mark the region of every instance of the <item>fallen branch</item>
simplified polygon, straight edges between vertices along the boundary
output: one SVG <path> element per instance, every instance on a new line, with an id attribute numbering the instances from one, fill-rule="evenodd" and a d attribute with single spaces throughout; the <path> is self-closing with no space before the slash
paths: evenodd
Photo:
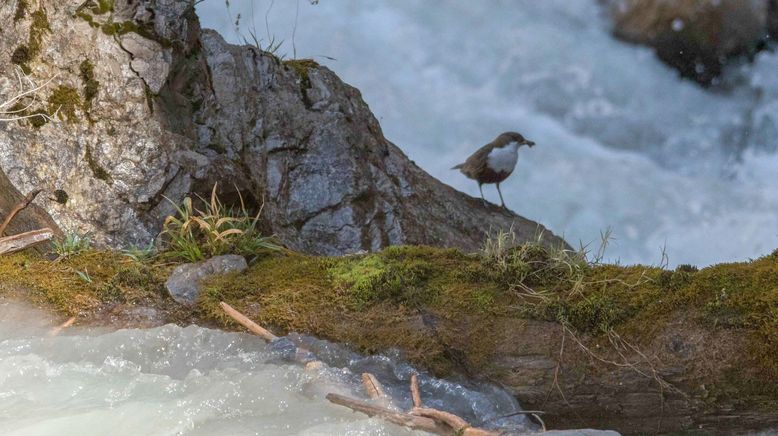
<path id="1" fill-rule="evenodd" d="M 44 228 L 7 237 L 0 238 L 0 255 L 20 251 L 42 242 L 49 240 L 54 236 L 53 230 L 49 228 Z"/>
<path id="2" fill-rule="evenodd" d="M 17 214 L 28 206 L 37 196 L 43 190 L 37 189 L 27 194 L 24 198 L 13 207 L 0 226 L 0 236 L 3 235 L 7 227 L 13 219 Z"/>
<path id="3" fill-rule="evenodd" d="M 445 435 L 496 436 L 501 433 L 473 427 L 463 419 L 451 413 L 429 408 L 423 408 L 422 404 L 417 375 L 413 374 L 411 378 L 410 389 L 414 407 L 410 413 L 403 413 L 384 407 L 332 393 L 325 397 L 332 402 L 366 414 L 371 417 L 376 416 L 393 423 L 414 429 L 419 429 L 432 433 Z M 368 395 L 372 398 L 391 404 L 393 399 L 386 394 L 380 382 L 371 373 L 362 373 L 362 380 Z"/>
<path id="4" fill-rule="evenodd" d="M 497 436 L 501 434 L 498 432 L 473 427 L 463 419 L 458 416 L 451 413 L 429 408 L 414 408 L 411 412 L 413 415 L 426 417 L 434 420 L 439 423 L 442 423 L 451 428 L 451 434 L 469 436 Z"/>
<path id="5" fill-rule="evenodd" d="M 335 404 L 347 407 L 352 410 L 363 413 L 370 417 L 376 416 L 392 423 L 413 429 L 426 431 L 431 433 L 443 435 L 448 435 L 452 434 L 450 430 L 437 424 L 435 420 L 428 418 L 395 411 L 385 407 L 375 405 L 334 393 L 329 393 L 326 397 L 327 400 Z"/>
<path id="6" fill-rule="evenodd" d="M 226 303 L 220 301 L 219 305 L 225 312 L 237 322 L 255 334 L 270 342 L 275 341 L 278 337 L 273 334 L 269 331 L 260 326 L 241 313 L 236 310 Z"/>
<path id="7" fill-rule="evenodd" d="M 268 330 L 260 326 L 244 315 L 223 301 L 218 304 L 227 314 L 237 322 L 252 332 L 268 342 L 273 342 L 279 338 Z M 296 347 L 294 359 L 298 362 L 305 365 L 306 370 L 315 370 L 323 367 L 323 363 L 317 360 L 310 360 L 311 353 L 304 348 Z"/>
<path id="8" fill-rule="evenodd" d="M 420 391 L 418 382 L 418 378 L 416 374 L 411 375 L 411 384 L 410 388 L 412 399 L 414 409 L 415 408 L 422 408 L 422 403 Z"/>
<path id="9" fill-rule="evenodd" d="M 385 392 L 381 383 L 377 380 L 375 376 L 369 373 L 362 373 L 362 380 L 368 395 L 372 399 L 378 399 L 387 398 L 387 394 Z"/>

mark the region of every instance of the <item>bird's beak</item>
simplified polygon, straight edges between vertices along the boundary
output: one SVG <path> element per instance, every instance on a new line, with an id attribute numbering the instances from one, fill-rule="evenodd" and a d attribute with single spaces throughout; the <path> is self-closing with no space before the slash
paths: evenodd
<path id="1" fill-rule="evenodd" d="M 534 146 L 535 144 L 535 142 L 527 140 L 526 142 L 525 140 L 525 144 L 529 146 L 530 147 Z"/>

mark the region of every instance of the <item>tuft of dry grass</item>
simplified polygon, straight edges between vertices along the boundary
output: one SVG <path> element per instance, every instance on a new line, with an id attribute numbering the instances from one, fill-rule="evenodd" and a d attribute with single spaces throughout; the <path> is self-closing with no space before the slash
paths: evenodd
<path id="1" fill-rule="evenodd" d="M 253 216 L 248 212 L 242 198 L 240 208 L 231 208 L 224 206 L 217 196 L 217 185 L 214 185 L 209 201 L 200 198 L 204 206 L 202 210 L 194 207 L 192 197 L 186 197 L 180 205 L 168 199 L 175 207 L 177 212 L 177 216 L 169 216 L 164 220 L 162 233 L 163 257 L 191 262 L 201 261 L 214 256 L 231 253 L 247 256 L 256 256 L 267 251 L 277 251 L 282 247 L 275 242 L 274 237 L 262 235 L 257 226 L 262 210 Z"/>

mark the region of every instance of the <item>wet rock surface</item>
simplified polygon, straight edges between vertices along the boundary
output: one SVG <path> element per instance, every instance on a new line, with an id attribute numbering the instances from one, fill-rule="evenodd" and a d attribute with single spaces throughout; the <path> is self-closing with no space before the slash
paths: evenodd
<path id="1" fill-rule="evenodd" d="M 476 200 L 437 181 L 409 160 L 398 147 L 387 140 L 358 90 L 343 83 L 333 72 L 308 60 L 284 61 L 252 47 L 228 45 L 216 32 L 201 29 L 189 1 L 116 1 L 111 12 L 72 1 L 48 2 L 15 21 L 11 2 L 0 7 L 0 21 L 12 24 L 1 32 L 0 58 L 7 60 L 33 39 L 41 44 L 22 65 L 0 62 L 3 96 L 14 91 L 14 69 L 25 68 L 38 85 L 50 80 L 40 101 L 34 101 L 28 111 L 58 111 L 58 123 L 13 122 L 0 125 L 0 167 L 14 187 L 23 193 L 36 188 L 66 193 L 68 200 L 63 203 L 42 195 L 38 203 L 63 230 L 91 231 L 97 241 L 111 245 L 144 244 L 156 236 L 165 216 L 174 212 L 172 204 L 193 193 L 206 196 L 218 181 L 223 200 L 236 203 L 239 193 L 253 209 L 264 205 L 263 228 L 294 249 L 317 254 L 343 254 L 398 244 L 428 244 L 474 249 L 481 244 L 487 230 L 512 227 L 523 241 L 544 233 L 549 244 L 565 244 L 537 223 Z M 91 65 L 91 73 L 84 73 L 84 63 Z"/>
<path id="2" fill-rule="evenodd" d="M 709 84 L 720 74 L 725 63 L 733 57 L 752 55 L 760 50 L 776 20 L 775 6 L 772 0 L 607 0 L 614 25 L 613 32 L 618 37 L 625 40 L 654 47 L 662 60 L 680 71 L 683 76 L 691 78 L 703 84 Z"/>

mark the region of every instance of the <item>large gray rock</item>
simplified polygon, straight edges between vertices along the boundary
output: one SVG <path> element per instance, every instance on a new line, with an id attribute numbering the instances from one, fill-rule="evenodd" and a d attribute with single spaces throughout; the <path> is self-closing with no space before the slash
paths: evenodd
<path id="1" fill-rule="evenodd" d="M 614 24 L 614 34 L 626 40 L 654 47 L 662 60 L 679 70 L 684 76 L 692 78 L 702 83 L 708 84 L 721 73 L 723 64 L 728 58 L 755 53 L 768 35 L 768 15 L 775 14 L 773 0 L 605 0 L 609 4 Z"/>
<path id="2" fill-rule="evenodd" d="M 246 261 L 242 256 L 236 255 L 224 255 L 213 257 L 203 262 L 183 264 L 176 267 L 171 274 L 165 284 L 166 288 L 173 299 L 180 303 L 190 305 L 194 305 L 200 293 L 202 280 L 210 276 L 224 274 L 232 272 L 241 272 L 247 269 L 247 265 Z"/>
<path id="3" fill-rule="evenodd" d="M 61 203 L 42 195 L 39 203 L 62 228 L 93 232 L 98 241 L 113 245 L 146 243 L 158 233 L 164 217 L 175 210 L 164 198 L 179 201 L 190 192 L 207 196 L 215 182 L 220 182 L 220 194 L 227 203 L 236 202 L 239 192 L 252 208 L 264 204 L 263 230 L 276 234 L 291 248 L 317 254 L 338 254 L 377 249 L 392 244 L 428 244 L 474 249 L 481 244 L 487 230 L 513 227 L 522 241 L 544 232 L 549 243 L 565 244 L 537 223 L 478 201 L 445 185 L 425 173 L 383 136 L 379 125 L 357 90 L 343 83 L 333 72 L 310 61 L 284 61 L 252 47 L 229 45 L 214 31 L 201 31 L 189 0 L 116 0 L 113 12 L 79 7 L 81 0 L 56 2 L 44 2 L 49 30 L 40 30 L 32 12 L 15 21 L 15 1 L 0 4 L 0 22 L 5 23 L 0 40 L 0 77 L 12 78 L 14 53 L 40 34 L 40 51 L 24 64 L 38 84 L 54 77 L 44 92 L 49 102 L 35 103 L 30 111 L 60 104 L 55 91 L 69 90 L 81 100 L 61 107 L 66 121 L 34 127 L 28 122 L 0 124 L 0 168 L 17 189 L 25 193 L 35 187 L 65 192 L 69 201 Z M 94 77 L 90 82 L 81 69 L 84 60 L 93 63 Z M 96 87 L 96 95 L 87 105 L 89 86 Z M 0 93 L 7 93 L 12 82 L 7 80 Z"/>

